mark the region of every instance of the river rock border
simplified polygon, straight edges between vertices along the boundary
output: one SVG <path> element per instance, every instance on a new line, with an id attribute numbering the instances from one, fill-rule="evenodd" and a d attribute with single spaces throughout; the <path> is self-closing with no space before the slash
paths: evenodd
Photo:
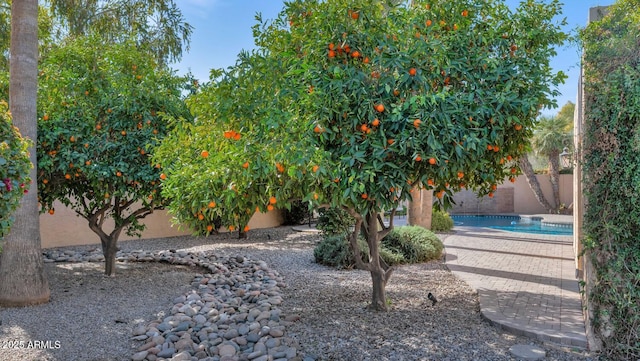
<path id="1" fill-rule="evenodd" d="M 265 262 L 240 256 L 228 257 L 218 257 L 211 251 L 197 253 L 174 250 L 150 252 L 139 250 L 125 252 L 120 250 L 115 257 L 118 262 L 155 262 L 203 268 L 204 272 L 195 274 L 190 291 L 175 298 L 168 317 L 135 326 L 132 332 L 132 339 L 144 343 L 134 351 L 131 361 L 154 361 L 161 360 L 184 361 L 198 360 L 213 361 L 294 361 L 303 360 L 298 354 L 296 341 L 286 336 L 286 327 L 299 319 L 298 315 L 283 315 L 279 307 L 283 300 L 280 289 L 286 286 L 278 272 L 269 268 Z M 64 251 L 50 250 L 43 252 L 45 262 L 105 262 L 100 248 L 86 251 Z"/>

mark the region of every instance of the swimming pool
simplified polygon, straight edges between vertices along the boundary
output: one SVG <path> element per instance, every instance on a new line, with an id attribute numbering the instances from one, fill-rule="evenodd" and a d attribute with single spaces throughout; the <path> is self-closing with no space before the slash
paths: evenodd
<path id="1" fill-rule="evenodd" d="M 452 215 L 451 217 L 454 221 L 455 226 L 485 227 L 515 232 L 538 234 L 559 235 L 569 236 L 573 234 L 573 227 L 569 224 L 544 224 L 539 217 L 502 216 L 500 215 Z"/>

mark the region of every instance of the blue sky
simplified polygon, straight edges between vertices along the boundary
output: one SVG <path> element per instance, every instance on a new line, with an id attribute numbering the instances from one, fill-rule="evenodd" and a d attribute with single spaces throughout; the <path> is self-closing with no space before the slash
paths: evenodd
<path id="1" fill-rule="evenodd" d="M 254 45 L 251 27 L 256 23 L 255 18 L 256 13 L 261 13 L 264 19 L 272 19 L 282 10 L 284 1 L 280 0 L 180 0 L 176 2 L 181 9 L 186 19 L 194 28 L 191 41 L 190 51 L 184 55 L 181 62 L 174 65 L 180 73 L 192 72 L 196 78 L 202 81 L 207 81 L 209 77 L 209 71 L 213 68 L 225 68 L 234 64 L 238 53 L 243 49 L 252 49 Z M 557 89 L 563 94 L 556 99 L 560 107 L 568 101 L 576 102 L 577 87 L 579 75 L 579 50 L 575 47 L 567 47 L 558 50 L 558 56 L 552 60 L 552 66 L 557 70 L 561 70 L 569 76 L 565 84 Z M 567 20 L 566 31 L 586 26 L 589 7 L 612 5 L 615 0 L 564 0 L 563 15 Z M 519 0 L 506 0 L 507 4 L 514 7 L 518 4 Z M 551 115 L 557 113 L 557 109 L 544 111 L 545 114 Z"/>

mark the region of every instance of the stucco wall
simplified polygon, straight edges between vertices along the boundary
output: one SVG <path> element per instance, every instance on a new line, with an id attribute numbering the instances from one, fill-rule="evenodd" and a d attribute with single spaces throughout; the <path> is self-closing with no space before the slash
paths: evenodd
<path id="1" fill-rule="evenodd" d="M 40 224 L 42 247 L 46 248 L 77 245 L 96 244 L 100 243 L 98 236 L 90 230 L 85 219 L 77 216 L 72 210 L 59 203 L 54 204 L 55 214 L 51 216 L 47 213 L 40 215 Z M 143 233 L 141 238 L 145 239 L 186 235 L 192 234 L 190 230 L 172 224 L 171 218 L 166 211 L 157 211 L 145 218 L 144 222 L 147 227 Z M 253 216 L 249 224 L 251 229 L 276 227 L 282 223 L 281 212 L 276 210 L 265 214 L 259 212 Z M 119 240 L 124 241 L 137 238 L 128 236 L 123 232 Z M 104 229 L 108 230 L 112 228 L 113 222 L 109 221 L 105 225 Z"/>
<path id="2" fill-rule="evenodd" d="M 526 176 L 522 175 L 516 178 L 516 182 L 512 183 L 507 181 L 499 186 L 493 198 L 486 197 L 478 198 L 472 191 L 465 191 L 457 193 L 454 197 L 456 204 L 451 210 L 451 213 L 479 213 L 483 214 L 498 213 L 533 214 L 547 213 L 547 210 L 542 207 L 536 199 L 526 180 Z M 573 175 L 569 174 L 564 174 L 560 176 L 560 199 L 568 208 L 573 202 Z M 551 186 L 548 175 L 537 175 L 538 181 L 547 200 L 551 201 Z"/>

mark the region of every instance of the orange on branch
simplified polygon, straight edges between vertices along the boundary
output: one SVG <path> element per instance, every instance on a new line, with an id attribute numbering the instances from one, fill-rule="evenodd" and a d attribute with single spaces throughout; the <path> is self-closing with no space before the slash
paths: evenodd
<path id="1" fill-rule="evenodd" d="M 206 150 L 202 150 L 200 155 L 202 156 L 200 157 L 207 158 L 208 158 L 209 154 L 210 153 Z"/>

